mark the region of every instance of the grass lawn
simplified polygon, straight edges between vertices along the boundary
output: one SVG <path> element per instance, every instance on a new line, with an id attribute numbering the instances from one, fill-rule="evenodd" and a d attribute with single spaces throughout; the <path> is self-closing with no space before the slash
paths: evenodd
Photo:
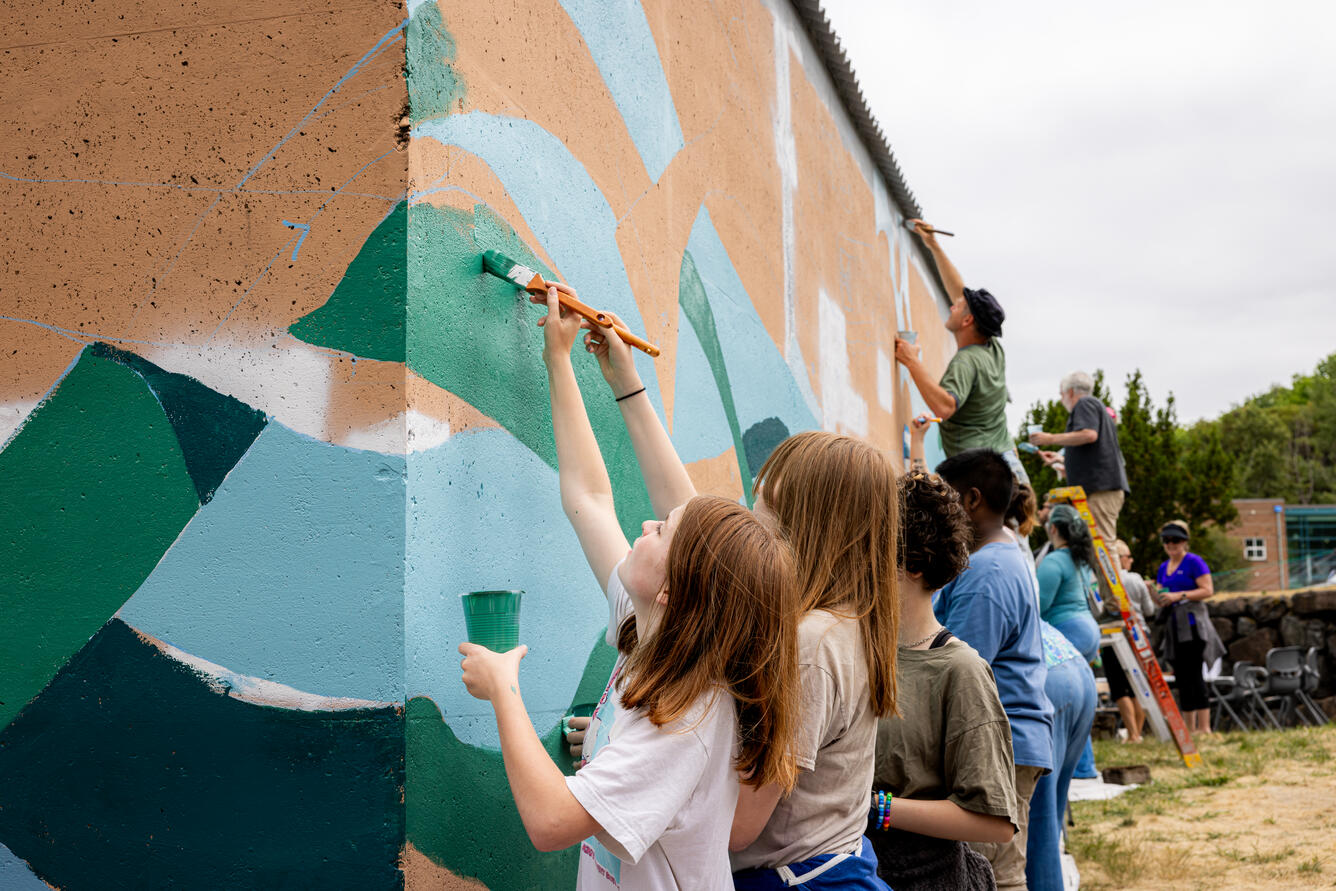
<path id="1" fill-rule="evenodd" d="M 1251 891 L 1261 889 L 1336 887 L 1336 725 L 1321 728 L 1215 734 L 1198 741 L 1205 765 L 1192 771 L 1184 766 L 1173 744 L 1149 741 L 1136 747 L 1109 740 L 1094 743 L 1098 766 L 1148 764 L 1153 781 L 1112 800 L 1073 803 L 1074 828 L 1069 829 L 1068 847 L 1080 866 L 1082 891 L 1178 891 Z"/>

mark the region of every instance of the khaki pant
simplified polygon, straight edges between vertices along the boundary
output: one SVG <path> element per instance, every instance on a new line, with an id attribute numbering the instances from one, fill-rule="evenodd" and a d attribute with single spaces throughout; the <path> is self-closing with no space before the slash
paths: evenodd
<path id="1" fill-rule="evenodd" d="M 1114 543 L 1117 539 L 1117 519 L 1125 499 L 1125 493 L 1119 489 L 1087 493 L 1087 502 L 1100 536 L 1107 549 L 1115 571 L 1119 568 L 1118 558 L 1114 550 Z M 1096 572 L 1101 597 L 1107 604 L 1113 594 L 1102 572 Z"/>
<path id="2" fill-rule="evenodd" d="M 1029 804 L 1038 780 L 1045 770 L 1041 766 L 1015 765 L 1016 806 L 1019 824 L 1018 830 L 1009 842 L 1002 844 L 970 842 L 969 846 L 989 860 L 992 865 L 998 891 L 1026 891 L 1026 855 L 1028 838 Z"/>

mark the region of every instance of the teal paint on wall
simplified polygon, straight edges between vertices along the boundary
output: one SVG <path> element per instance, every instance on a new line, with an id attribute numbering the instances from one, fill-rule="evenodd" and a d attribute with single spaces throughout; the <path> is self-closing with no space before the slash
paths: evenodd
<path id="1" fill-rule="evenodd" d="M 576 847 L 545 855 L 533 847 L 518 816 L 500 752 L 471 746 L 459 740 L 444 720 L 437 705 L 426 697 L 414 697 L 407 702 L 406 787 L 405 796 L 407 840 L 435 862 L 461 875 L 479 878 L 494 891 L 513 889 L 552 889 L 560 891 L 573 887 L 577 865 Z M 570 705 L 597 701 L 607 684 L 617 654 L 598 634 Z M 559 726 L 541 735 L 545 748 L 566 774 L 573 773 L 573 761 L 564 744 Z M 526 669 L 521 663 L 521 683 L 525 683 Z"/>
<path id="2" fill-rule="evenodd" d="M 466 92 L 461 74 L 455 65 L 456 45 L 444 22 L 436 2 L 420 2 L 411 10 L 407 31 L 407 60 L 406 69 L 411 118 L 415 122 L 447 114 L 456 109 Z"/>
<path id="3" fill-rule="evenodd" d="M 187 376 L 168 372 L 136 355 L 99 342 L 89 347 L 91 355 L 111 360 L 130 368 L 140 375 L 158 400 L 176 436 L 187 469 L 195 485 L 201 505 L 208 502 L 223 479 L 249 447 L 266 423 L 265 414 L 236 399 L 217 392 Z"/>
<path id="4" fill-rule="evenodd" d="M 416 373 L 457 395 L 500 424 L 548 464 L 557 467 L 546 372 L 542 359 L 542 334 L 536 323 L 546 310 L 529 303 L 527 296 L 509 283 L 482 272 L 480 253 L 492 248 L 551 277 L 509 226 L 482 204 L 471 212 L 416 203 L 410 208 L 408 343 L 408 364 Z M 630 538 L 638 537 L 640 524 L 654 516 L 624 423 L 595 362 L 578 347 L 574 366 L 592 425 L 613 483 L 619 521 Z"/>
<path id="5" fill-rule="evenodd" d="M 9 722 L 50 680 L 59 669 L 134 592 L 200 505 L 172 425 L 142 378 L 126 366 L 96 355 L 90 347 L 43 405 L 36 409 L 0 456 L 0 616 L 0 728 Z"/>
<path id="6" fill-rule="evenodd" d="M 746 454 L 732 394 L 732 388 L 712 310 L 690 252 L 684 251 L 680 274 L 679 299 L 683 313 L 689 321 L 704 352 L 722 403 L 733 445 L 748 508 L 753 505 L 752 479 L 746 460 Z"/>
<path id="7" fill-rule="evenodd" d="M 540 735 L 555 726 L 574 695 L 588 654 L 583 642 L 597 636 L 608 622 L 608 602 L 584 557 L 573 529 L 561 507 L 557 472 L 505 430 L 491 428 L 457 433 L 438 447 L 410 455 L 407 566 L 404 580 L 406 677 L 408 696 L 428 696 L 441 708 L 455 735 L 466 744 L 495 749 L 500 748 L 492 707 L 471 697 L 460 682 L 458 643 L 468 639 L 459 594 L 469 590 L 523 589 L 519 639 L 530 648 L 523 664 L 525 702 Z"/>
<path id="8" fill-rule="evenodd" d="M 130 624 L 187 652 L 235 671 L 321 695 L 393 702 L 403 702 L 403 579 L 405 552 L 405 458 L 322 443 L 272 422 L 118 615 Z"/>
<path id="9" fill-rule="evenodd" d="M 256 705 L 231 698 L 191 668 L 160 651 L 119 620 L 112 620 L 63 668 L 47 689 L 0 734 L 0 838 L 42 878 L 57 887 L 324 888 L 395 889 L 404 885 L 397 861 L 404 833 L 404 722 L 401 708 L 302 711 Z"/>
<path id="10" fill-rule="evenodd" d="M 348 352 L 363 358 L 405 363 L 407 357 L 405 327 L 407 307 L 406 278 L 407 233 L 407 203 L 399 202 L 366 240 L 327 302 L 289 327 L 292 335 L 311 344 Z"/>

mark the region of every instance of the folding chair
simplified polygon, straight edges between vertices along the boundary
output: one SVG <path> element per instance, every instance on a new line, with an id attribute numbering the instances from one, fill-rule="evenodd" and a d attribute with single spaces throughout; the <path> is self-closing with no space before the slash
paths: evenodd
<path id="1" fill-rule="evenodd" d="M 1280 707 L 1279 726 L 1284 726 L 1292 722 L 1313 725 L 1313 720 L 1299 707 L 1304 677 L 1304 657 L 1302 647 L 1280 647 L 1269 650 L 1266 657 L 1267 679 L 1258 693 L 1264 702 L 1279 701 Z"/>
<path id="2" fill-rule="evenodd" d="M 1308 709 L 1319 726 L 1330 722 L 1325 712 L 1317 705 L 1312 696 L 1320 684 L 1319 660 L 1319 651 L 1317 647 L 1308 648 L 1302 667 L 1302 683 L 1297 695 L 1302 704 Z"/>
<path id="3" fill-rule="evenodd" d="M 1278 728 L 1279 726 L 1259 692 L 1267 678 L 1267 671 L 1246 661 L 1235 663 L 1232 676 L 1223 676 L 1210 681 L 1210 687 L 1216 695 L 1217 710 L 1212 723 L 1223 730 L 1222 719 L 1225 714 L 1241 729 L 1253 730 L 1269 726 Z"/>

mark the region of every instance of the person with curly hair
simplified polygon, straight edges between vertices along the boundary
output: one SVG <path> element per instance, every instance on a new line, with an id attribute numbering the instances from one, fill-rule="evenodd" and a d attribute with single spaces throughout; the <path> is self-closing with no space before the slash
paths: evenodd
<path id="1" fill-rule="evenodd" d="M 898 481 L 900 517 L 899 580 L 901 596 L 898 660 L 899 714 L 878 721 L 874 782 L 874 809 L 867 832 L 878 857 L 878 876 L 898 891 L 931 891 L 935 889 L 995 889 L 992 865 L 964 842 L 1007 843 L 1022 823 L 1015 788 L 1011 732 L 990 667 L 974 649 L 942 627 L 932 611 L 933 594 L 958 576 L 968 565 L 974 533 L 957 491 L 939 477 L 927 473 L 921 461 L 923 423 L 914 424 L 910 452 L 916 468 Z"/>

